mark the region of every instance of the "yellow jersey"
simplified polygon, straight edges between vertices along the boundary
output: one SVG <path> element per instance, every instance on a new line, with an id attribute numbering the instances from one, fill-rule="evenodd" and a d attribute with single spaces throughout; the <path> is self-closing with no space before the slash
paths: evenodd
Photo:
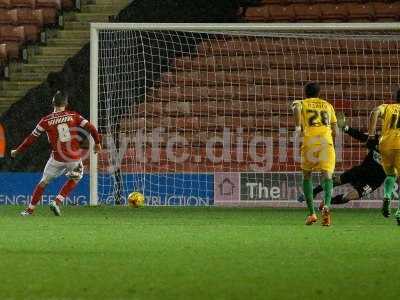
<path id="1" fill-rule="evenodd" d="M 333 142 L 331 125 L 337 123 L 335 111 L 332 105 L 328 102 L 322 99 L 318 98 L 307 98 L 307 99 L 295 101 L 293 103 L 293 107 L 299 104 L 301 111 L 301 125 L 304 137 L 305 140 L 315 138 L 315 144 L 319 144 L 323 142 L 333 145 Z"/>
<path id="2" fill-rule="evenodd" d="M 381 104 L 378 108 L 380 116 L 383 120 L 382 132 L 381 134 L 380 145 L 388 149 L 400 149 L 400 104 Z"/>

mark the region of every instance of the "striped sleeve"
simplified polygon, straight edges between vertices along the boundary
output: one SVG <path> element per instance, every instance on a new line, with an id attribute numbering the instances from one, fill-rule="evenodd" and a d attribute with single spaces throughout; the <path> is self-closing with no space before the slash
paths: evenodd
<path id="1" fill-rule="evenodd" d="M 79 127 L 80 127 L 84 128 L 89 122 L 89 121 L 79 114 L 77 113 L 76 115 L 78 119 Z"/>
<path id="2" fill-rule="evenodd" d="M 37 125 L 33 131 L 32 134 L 33 136 L 38 137 L 43 133 L 45 132 L 44 126 L 43 126 L 44 121 L 42 119 Z"/>

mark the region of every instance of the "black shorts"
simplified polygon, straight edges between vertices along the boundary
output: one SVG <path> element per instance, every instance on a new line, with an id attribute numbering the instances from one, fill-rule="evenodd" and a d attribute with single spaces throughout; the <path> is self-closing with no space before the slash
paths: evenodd
<path id="1" fill-rule="evenodd" d="M 366 196 L 366 195 L 371 193 L 380 187 L 385 179 L 385 175 L 379 170 L 375 170 L 361 166 L 356 166 L 341 174 L 340 177 L 341 183 L 344 184 L 348 183 L 352 185 L 358 192 L 360 197 Z"/>

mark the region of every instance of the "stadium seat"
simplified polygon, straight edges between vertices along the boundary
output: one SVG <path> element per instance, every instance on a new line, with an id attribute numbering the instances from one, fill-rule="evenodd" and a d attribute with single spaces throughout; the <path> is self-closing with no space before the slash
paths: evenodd
<path id="1" fill-rule="evenodd" d="M 302 4 L 294 4 L 293 7 L 296 17 L 297 21 L 306 21 L 310 20 L 317 21 L 321 19 L 321 12 L 320 7 L 318 4 L 314 5 Z"/>
<path id="2" fill-rule="evenodd" d="M 18 24 L 18 20 L 17 9 L 7 10 L 9 9 L 0 9 L 0 24 L 16 25 Z"/>
<path id="3" fill-rule="evenodd" d="M 41 28 L 44 24 L 44 20 L 42 10 L 38 9 L 34 10 L 28 9 L 18 9 L 17 18 L 18 16 L 18 24 L 23 25 L 27 24 L 31 25 L 35 25 Z"/>
<path id="4" fill-rule="evenodd" d="M 53 25 L 57 23 L 57 19 L 58 13 L 56 9 L 52 8 L 42 8 L 36 10 L 41 12 L 40 13 L 42 16 L 44 25 Z"/>
<path id="5" fill-rule="evenodd" d="M 360 19 L 369 20 L 374 17 L 374 12 L 372 8 L 372 5 L 368 3 L 363 4 L 357 3 L 349 3 L 348 2 L 347 7 L 349 14 L 350 19 Z"/>
<path id="6" fill-rule="evenodd" d="M 36 0 L 36 7 L 39 8 L 53 8 L 57 10 L 61 10 L 62 8 L 62 1 L 60 0 Z"/>
<path id="7" fill-rule="evenodd" d="M 341 4 L 337 4 L 328 3 L 324 4 L 320 4 L 319 6 L 322 13 L 322 19 L 325 20 L 337 20 L 344 21 L 348 19 L 348 15 L 349 15 L 346 5 Z"/>
<path id="8" fill-rule="evenodd" d="M 372 3 L 372 5 L 375 15 L 376 18 L 381 19 L 388 19 L 399 20 L 400 18 L 400 2 L 398 1 L 397 1 L 393 3 L 388 3 L 380 2 Z"/>
<path id="9" fill-rule="evenodd" d="M 269 20 L 269 10 L 268 6 L 263 6 L 261 7 L 251 7 L 247 9 L 245 15 L 246 19 L 251 20 L 262 20 L 266 21 Z"/>
<path id="10" fill-rule="evenodd" d="M 10 60 L 18 60 L 20 56 L 20 45 L 19 43 L 7 42 L 6 45 L 7 53 L 9 61 Z"/>
<path id="11" fill-rule="evenodd" d="M 11 8 L 11 0 L 0 0 L 0 8 L 4 8 L 7 9 Z"/>
<path id="12" fill-rule="evenodd" d="M 0 26 L 0 41 L 15 42 L 23 44 L 26 40 L 25 34 L 25 30 L 23 26 L 19 26 L 3 25 L 5 26 Z"/>
<path id="13" fill-rule="evenodd" d="M 11 0 L 11 7 L 19 8 L 21 7 L 34 9 L 36 4 L 36 0 Z"/>
<path id="14" fill-rule="evenodd" d="M 25 37 L 26 42 L 32 43 L 37 42 L 39 41 L 40 37 L 40 29 L 35 25 L 24 25 Z"/>
<path id="15" fill-rule="evenodd" d="M 19 43 L 9 42 L 1 44 L 2 51 L 5 51 L 5 53 L 7 60 L 17 60 L 19 57 L 19 51 L 20 47 Z M 4 56 L 4 53 L 3 54 Z"/>
<path id="16" fill-rule="evenodd" d="M 62 3 L 62 9 L 66 10 L 70 10 L 74 8 L 75 6 L 74 1 L 72 0 L 63 0 Z"/>
<path id="17" fill-rule="evenodd" d="M 293 9 L 293 6 L 289 5 L 288 6 L 276 5 L 270 5 L 269 8 L 269 20 L 276 21 L 286 20 L 290 21 L 294 21 L 296 18 L 296 16 Z"/>

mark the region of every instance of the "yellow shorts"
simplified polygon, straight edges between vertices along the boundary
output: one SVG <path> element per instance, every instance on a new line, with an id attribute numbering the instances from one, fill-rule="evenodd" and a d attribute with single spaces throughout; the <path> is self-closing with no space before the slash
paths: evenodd
<path id="1" fill-rule="evenodd" d="M 303 144 L 301 148 L 301 166 L 302 170 L 307 171 L 325 171 L 330 173 L 334 172 L 336 160 L 336 156 L 334 147 L 330 144 L 305 145 Z"/>
<path id="2" fill-rule="evenodd" d="M 384 170 L 387 175 L 397 175 L 397 177 L 400 173 L 400 149 L 392 149 L 385 147 L 380 147 L 381 159 L 381 163 Z"/>

